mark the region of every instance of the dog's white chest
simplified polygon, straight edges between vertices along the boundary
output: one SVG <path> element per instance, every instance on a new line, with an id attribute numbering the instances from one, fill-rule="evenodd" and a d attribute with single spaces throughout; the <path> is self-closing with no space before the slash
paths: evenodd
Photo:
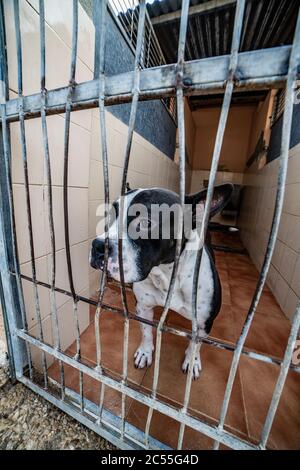
<path id="1" fill-rule="evenodd" d="M 174 293 L 172 297 L 170 308 L 188 319 L 192 318 L 192 291 L 194 268 L 196 258 L 195 251 L 185 249 L 180 258 L 178 273 L 175 284 Z M 164 306 L 174 263 L 170 264 L 164 264 L 153 268 L 148 277 L 144 281 L 134 284 L 134 292 L 139 303 L 147 307 Z M 204 328 L 204 324 L 211 312 L 212 299 L 214 288 L 212 271 L 209 257 L 204 247 L 203 252 L 203 260 L 199 277 L 198 290 L 198 306 L 197 317 L 199 326 Z"/>

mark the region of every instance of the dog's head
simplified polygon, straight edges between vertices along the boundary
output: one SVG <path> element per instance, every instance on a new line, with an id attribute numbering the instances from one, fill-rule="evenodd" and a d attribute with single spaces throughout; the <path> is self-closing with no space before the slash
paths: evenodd
<path id="1" fill-rule="evenodd" d="M 176 240 L 183 235 L 179 233 L 180 221 L 182 216 L 179 195 L 171 191 L 159 188 L 152 188 L 128 191 L 123 200 L 123 229 L 122 236 L 124 279 L 126 283 L 138 282 L 144 280 L 154 266 L 174 262 Z M 118 256 L 120 198 L 113 203 L 108 219 L 109 223 L 109 230 L 108 273 L 113 279 L 120 280 Z M 207 191 L 206 189 L 195 194 L 186 196 L 184 218 L 184 232 L 183 239 L 188 240 L 191 234 L 201 226 Z M 223 184 L 215 188 L 213 199 L 210 210 L 210 216 L 212 217 L 222 210 L 231 197 L 233 186 L 229 184 Z M 102 269 L 104 261 L 105 245 L 105 232 L 93 240 L 90 257 L 90 265 L 96 269 Z"/>

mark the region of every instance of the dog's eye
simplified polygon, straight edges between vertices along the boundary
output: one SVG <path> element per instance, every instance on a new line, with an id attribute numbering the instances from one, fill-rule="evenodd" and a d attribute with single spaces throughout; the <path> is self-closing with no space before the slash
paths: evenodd
<path id="1" fill-rule="evenodd" d="M 140 219 L 139 224 L 140 231 L 141 230 L 149 230 L 147 229 L 151 228 L 151 220 L 144 218 L 145 219 Z"/>

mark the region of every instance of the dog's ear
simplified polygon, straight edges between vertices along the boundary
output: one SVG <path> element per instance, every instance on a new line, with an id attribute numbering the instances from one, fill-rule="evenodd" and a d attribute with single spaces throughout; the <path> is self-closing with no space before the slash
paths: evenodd
<path id="1" fill-rule="evenodd" d="M 215 187 L 212 201 L 210 209 L 210 218 L 211 218 L 221 211 L 226 205 L 229 201 L 232 195 L 233 189 L 233 185 L 230 183 L 226 183 Z M 186 195 L 185 200 L 185 204 L 192 205 L 193 221 L 193 229 L 197 218 L 199 221 L 204 212 L 205 202 L 207 194 L 207 188 L 197 193 L 190 195 Z"/>

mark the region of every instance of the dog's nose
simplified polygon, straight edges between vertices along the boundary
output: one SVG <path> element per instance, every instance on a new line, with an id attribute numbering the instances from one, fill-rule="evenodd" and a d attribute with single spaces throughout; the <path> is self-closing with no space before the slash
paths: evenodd
<path id="1" fill-rule="evenodd" d="M 94 253 L 97 257 L 97 258 L 101 258 L 104 257 L 105 251 L 105 241 L 97 238 L 93 240 L 92 244 L 92 248 Z"/>

